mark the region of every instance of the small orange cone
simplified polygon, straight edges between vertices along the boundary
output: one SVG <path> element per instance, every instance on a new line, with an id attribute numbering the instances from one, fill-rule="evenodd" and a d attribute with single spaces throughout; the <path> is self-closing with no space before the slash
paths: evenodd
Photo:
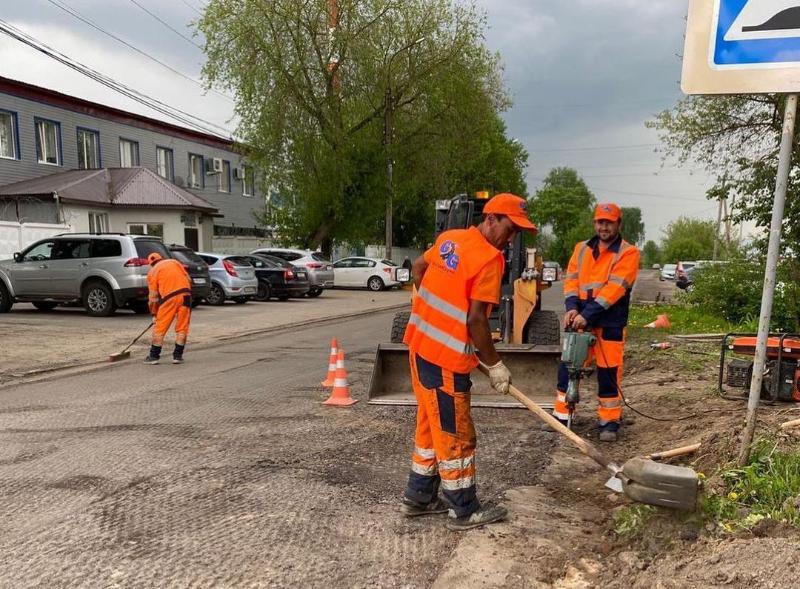
<path id="1" fill-rule="evenodd" d="M 656 320 L 644 326 L 646 328 L 661 328 L 670 329 L 671 325 L 666 314 L 659 314 Z"/>
<path id="2" fill-rule="evenodd" d="M 354 404 L 358 401 L 350 397 L 349 392 L 349 385 L 347 379 L 347 373 L 344 364 L 344 351 L 339 348 L 337 357 L 334 383 L 334 387 L 331 396 L 322 404 L 341 406 L 349 406 Z"/>
<path id="3" fill-rule="evenodd" d="M 330 387 L 334 386 L 338 348 L 338 344 L 336 338 L 332 338 L 327 376 L 325 380 L 320 384 L 323 386 Z"/>

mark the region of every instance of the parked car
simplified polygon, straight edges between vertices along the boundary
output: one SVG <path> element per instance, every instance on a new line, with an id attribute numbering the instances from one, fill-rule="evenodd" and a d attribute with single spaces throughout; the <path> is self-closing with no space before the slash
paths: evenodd
<path id="1" fill-rule="evenodd" d="M 701 269 L 716 264 L 727 264 L 727 261 L 698 260 L 691 263 L 693 265 L 686 267 L 680 278 L 676 279 L 676 286 L 684 290 L 691 291 L 693 288 L 695 281 L 696 272 Z"/>
<path id="2" fill-rule="evenodd" d="M 675 275 L 677 264 L 664 264 L 661 270 L 659 277 L 659 281 L 671 280 L 675 280 Z"/>
<path id="3" fill-rule="evenodd" d="M 265 255 L 239 256 L 245 259 L 255 268 L 256 276 L 258 280 L 258 289 L 254 299 L 258 301 L 267 301 L 274 296 L 279 300 L 284 301 L 291 297 L 302 297 L 308 292 L 311 286 L 308 280 L 308 275 L 305 269 L 298 268 L 283 259 Z"/>
<path id="4" fill-rule="evenodd" d="M 148 290 L 146 276 L 150 268 L 146 257 L 155 251 L 165 258 L 172 257 L 159 238 L 118 233 L 70 233 L 55 236 L 35 242 L 22 251 L 14 254 L 13 259 L 0 261 L 0 312 L 8 312 L 15 302 L 31 302 L 39 310 L 50 311 L 60 304 L 82 304 L 89 316 L 110 316 L 118 308 L 127 307 L 139 313 L 147 313 Z"/>
<path id="5" fill-rule="evenodd" d="M 238 255 L 233 255 L 198 252 L 199 256 L 208 266 L 211 281 L 209 292 L 205 298 L 207 303 L 215 306 L 222 305 L 229 298 L 238 304 L 245 303 L 257 295 L 258 281 L 255 274 L 255 269 L 246 259 Z"/>
<path id="6" fill-rule="evenodd" d="M 694 261 L 679 261 L 676 266 L 675 272 L 675 276 L 676 284 L 679 288 L 684 288 L 687 283 L 687 271 L 695 266 L 696 262 Z M 680 286 L 683 284 L 685 286 Z"/>
<path id="7" fill-rule="evenodd" d="M 360 257 L 348 257 L 337 261 L 333 265 L 335 277 L 335 283 L 337 287 L 365 287 L 372 291 L 379 291 L 388 288 L 401 286 L 396 277 L 397 264 L 390 260 L 384 259 Z"/>
<path id="8" fill-rule="evenodd" d="M 194 307 L 207 297 L 209 293 L 211 281 L 208 266 L 204 260 L 192 249 L 182 245 L 174 244 L 170 244 L 168 248 L 172 257 L 181 262 L 189 274 L 192 281 L 192 303 Z"/>
<path id="9" fill-rule="evenodd" d="M 298 267 L 305 268 L 311 287 L 306 296 L 316 297 L 322 294 L 323 290 L 334 286 L 334 272 L 331 262 L 319 253 L 308 250 L 285 248 L 261 248 L 250 252 L 256 255 L 267 255 L 280 258 Z"/>

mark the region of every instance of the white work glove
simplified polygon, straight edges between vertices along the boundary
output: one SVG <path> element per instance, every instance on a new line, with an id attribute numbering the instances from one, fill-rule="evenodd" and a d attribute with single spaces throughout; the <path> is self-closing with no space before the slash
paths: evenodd
<path id="1" fill-rule="evenodd" d="M 483 365 L 489 372 L 489 376 L 492 387 L 500 394 L 508 394 L 509 388 L 511 381 L 511 374 L 502 361 L 498 361 L 495 365 L 491 366 Z"/>

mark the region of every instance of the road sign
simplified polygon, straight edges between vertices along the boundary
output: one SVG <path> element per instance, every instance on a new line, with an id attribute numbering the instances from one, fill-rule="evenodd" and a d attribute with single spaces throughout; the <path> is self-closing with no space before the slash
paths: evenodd
<path id="1" fill-rule="evenodd" d="M 681 87 L 688 94 L 761 93 L 790 93 L 800 91 L 800 0 L 690 0 L 688 17 Z"/>

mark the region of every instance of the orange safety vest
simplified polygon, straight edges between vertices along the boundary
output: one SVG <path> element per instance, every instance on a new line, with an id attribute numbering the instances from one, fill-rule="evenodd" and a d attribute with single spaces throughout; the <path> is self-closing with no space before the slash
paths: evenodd
<path id="1" fill-rule="evenodd" d="M 624 241 L 620 236 L 605 249 L 600 247 L 599 238 L 596 236 L 585 242 L 581 242 L 576 245 L 567 270 L 564 285 L 565 305 L 568 310 L 577 309 L 592 327 L 624 327 L 627 323 L 631 291 L 638 275 L 640 256 L 638 248 Z"/>
<path id="2" fill-rule="evenodd" d="M 504 264 L 502 253 L 491 245 L 475 226 L 468 229 L 449 230 L 441 234 L 432 248 L 426 252 L 425 257 L 429 264 L 412 304 L 412 310 L 404 339 L 410 350 L 429 362 L 456 373 L 467 373 L 477 366 L 478 362 L 468 329 L 467 320 L 470 303 L 468 296 L 472 282 L 486 265 L 497 258 Z"/>
<path id="3" fill-rule="evenodd" d="M 149 289 L 149 301 L 151 304 L 156 303 L 160 304 L 171 298 L 180 294 L 191 294 L 191 280 L 184 266 L 178 260 L 172 259 L 163 259 L 148 271 L 147 278 Z"/>

